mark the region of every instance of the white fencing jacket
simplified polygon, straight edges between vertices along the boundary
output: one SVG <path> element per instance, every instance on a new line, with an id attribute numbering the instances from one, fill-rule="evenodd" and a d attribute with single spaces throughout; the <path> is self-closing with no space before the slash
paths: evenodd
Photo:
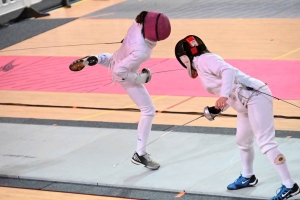
<path id="1" fill-rule="evenodd" d="M 193 61 L 193 65 L 196 70 L 201 81 L 204 87 L 209 93 L 214 94 L 220 97 L 224 97 L 228 98 L 227 103 L 238 111 L 246 111 L 237 104 L 238 99 L 237 94 L 237 87 L 241 87 L 241 83 L 247 86 L 252 87 L 254 82 L 258 82 L 262 84 L 262 82 L 251 77 L 242 72 L 236 68 L 235 68 L 226 62 L 219 56 L 215 54 L 211 53 L 206 53 L 199 56 L 194 57 Z"/>
<path id="2" fill-rule="evenodd" d="M 217 95 L 220 97 L 225 97 L 229 98 L 232 91 L 238 83 L 242 83 L 248 86 L 252 85 L 251 84 L 251 77 L 245 74 L 224 61 L 221 57 L 215 54 L 211 53 L 206 53 L 201 55 L 194 58 L 193 62 L 194 66 L 197 71 L 201 81 L 203 85 L 209 93 Z"/>
<path id="3" fill-rule="evenodd" d="M 115 79 L 118 81 L 124 80 L 134 82 L 137 76 L 137 71 L 142 63 L 148 60 L 152 54 L 152 50 L 156 45 L 156 43 L 143 38 L 142 31 L 142 25 L 134 22 L 129 29 L 123 41 L 121 46 L 113 55 L 111 62 L 112 67 L 114 74 Z"/>

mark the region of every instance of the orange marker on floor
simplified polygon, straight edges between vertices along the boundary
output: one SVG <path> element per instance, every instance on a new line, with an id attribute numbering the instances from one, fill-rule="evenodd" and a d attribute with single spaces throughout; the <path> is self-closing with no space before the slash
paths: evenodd
<path id="1" fill-rule="evenodd" d="M 181 192 L 176 196 L 174 197 L 176 198 L 180 198 L 186 193 L 185 190 Z"/>

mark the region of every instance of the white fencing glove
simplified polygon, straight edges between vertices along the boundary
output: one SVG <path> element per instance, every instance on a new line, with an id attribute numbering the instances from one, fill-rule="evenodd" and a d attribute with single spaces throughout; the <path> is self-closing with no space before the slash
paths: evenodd
<path id="1" fill-rule="evenodd" d="M 139 84 L 142 84 L 150 82 L 151 78 L 151 73 L 149 69 L 147 68 L 143 68 L 141 72 L 142 73 L 139 73 L 135 82 Z"/>
<path id="2" fill-rule="evenodd" d="M 142 73 L 128 73 L 127 77 L 124 79 L 123 77 L 123 80 L 125 80 L 139 84 L 141 84 L 148 83 L 151 79 L 151 73 L 149 69 L 147 68 L 143 68 L 141 72 Z"/>

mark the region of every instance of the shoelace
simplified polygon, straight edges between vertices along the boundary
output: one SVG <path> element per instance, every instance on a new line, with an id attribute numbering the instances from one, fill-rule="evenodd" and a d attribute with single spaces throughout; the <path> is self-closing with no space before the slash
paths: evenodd
<path id="1" fill-rule="evenodd" d="M 281 187 L 276 190 L 276 196 L 279 196 L 280 194 L 280 197 L 275 197 L 277 198 L 273 200 L 281 200 L 282 199 L 281 196 L 283 194 L 287 194 L 285 193 L 289 192 L 290 189 L 286 188 L 283 184 Z M 280 190 L 279 192 L 277 191 Z"/>
<path id="2" fill-rule="evenodd" d="M 152 161 L 152 159 L 148 156 L 152 156 L 151 155 L 147 153 L 144 155 L 144 159 L 145 157 L 147 161 Z"/>
<path id="3" fill-rule="evenodd" d="M 234 182 L 236 183 L 242 176 L 241 174 Z"/>

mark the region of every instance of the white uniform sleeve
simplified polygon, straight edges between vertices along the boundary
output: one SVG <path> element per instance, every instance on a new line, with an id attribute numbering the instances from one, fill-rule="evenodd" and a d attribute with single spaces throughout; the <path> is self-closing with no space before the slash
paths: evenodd
<path id="1" fill-rule="evenodd" d="M 124 79 L 126 79 L 128 76 L 128 72 L 130 72 L 130 69 L 137 66 L 141 65 L 146 59 L 147 58 L 147 54 L 145 52 L 137 51 L 133 51 L 132 53 L 121 61 L 116 68 L 115 74 L 116 72 L 116 74 Z"/>
<path id="2" fill-rule="evenodd" d="M 215 75 L 222 78 L 222 84 L 220 93 L 220 97 L 224 97 L 229 98 L 229 96 L 233 87 L 234 82 L 235 78 L 235 73 L 233 67 L 231 66 L 223 60 L 217 57 L 213 57 L 213 59 L 210 59 L 208 63 L 209 70 Z"/>

